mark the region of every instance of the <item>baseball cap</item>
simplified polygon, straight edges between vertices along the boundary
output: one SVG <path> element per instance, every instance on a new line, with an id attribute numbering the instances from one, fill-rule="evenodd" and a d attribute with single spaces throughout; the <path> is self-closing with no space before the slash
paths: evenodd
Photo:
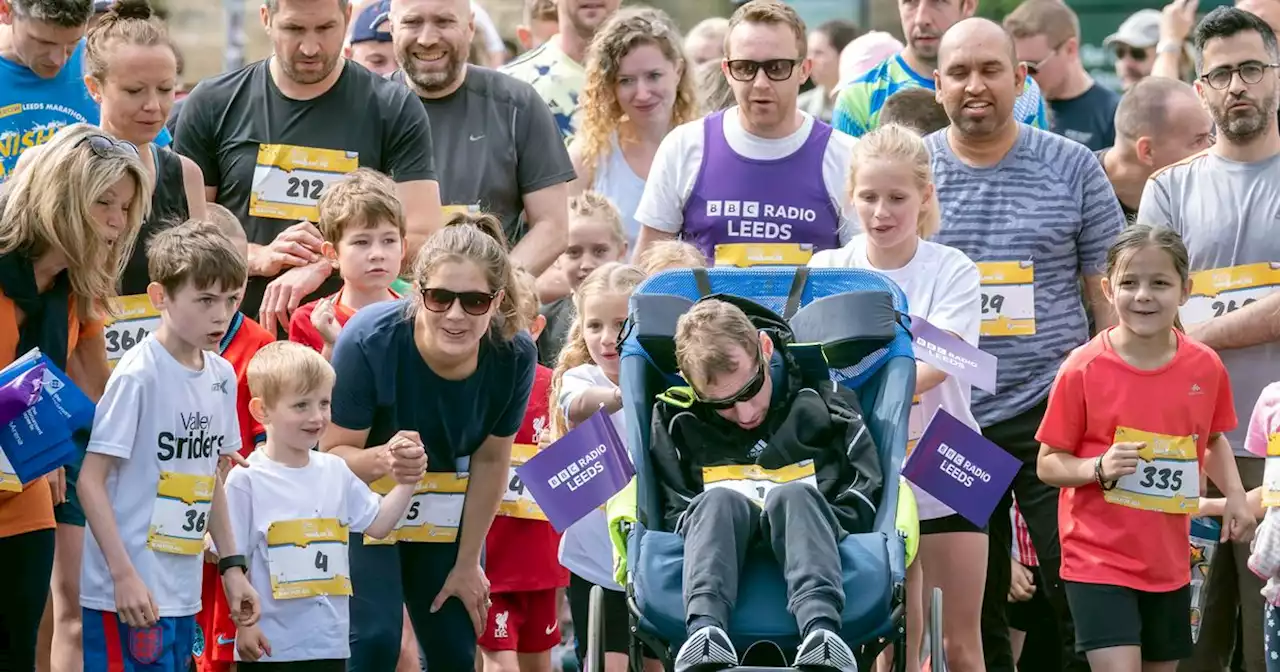
<path id="1" fill-rule="evenodd" d="M 93 4 L 94 14 L 102 14 L 108 12 L 114 3 L 114 0 L 95 0 Z"/>
<path id="2" fill-rule="evenodd" d="M 1105 38 L 1103 42 L 1103 47 L 1109 47 L 1116 43 L 1127 45 L 1131 47 L 1146 48 L 1156 47 L 1159 41 L 1161 12 L 1155 9 L 1142 9 L 1132 14 L 1124 20 L 1116 32 Z"/>
<path id="3" fill-rule="evenodd" d="M 385 23 L 389 20 L 390 0 L 380 0 L 365 7 L 355 19 L 350 40 L 352 44 L 371 41 L 386 42 L 393 41 L 390 32 L 381 29 Z"/>

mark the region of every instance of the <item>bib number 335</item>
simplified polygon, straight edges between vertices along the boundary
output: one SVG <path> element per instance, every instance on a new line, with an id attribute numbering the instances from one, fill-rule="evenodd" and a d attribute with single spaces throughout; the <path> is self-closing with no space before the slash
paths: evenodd
<path id="1" fill-rule="evenodd" d="M 1164 435 L 1119 426 L 1115 433 L 1115 442 L 1141 442 L 1146 444 L 1136 472 L 1120 478 L 1115 488 L 1104 493 L 1105 501 L 1133 508 L 1173 514 L 1193 514 L 1198 511 L 1200 483 L 1197 445 L 1195 437 Z"/>

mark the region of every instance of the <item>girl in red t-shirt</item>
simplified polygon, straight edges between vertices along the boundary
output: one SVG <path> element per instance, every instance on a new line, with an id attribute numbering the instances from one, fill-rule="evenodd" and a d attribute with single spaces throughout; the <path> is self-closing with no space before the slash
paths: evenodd
<path id="1" fill-rule="evenodd" d="M 1246 539 L 1255 525 L 1224 432 L 1235 428 L 1236 420 L 1227 372 L 1215 352 L 1181 333 L 1177 312 L 1190 296 L 1188 253 L 1179 235 L 1168 229 L 1137 224 L 1123 231 L 1109 252 L 1103 290 L 1118 317 L 1118 323 L 1070 354 L 1058 373 L 1037 438 L 1042 444 L 1037 471 L 1043 482 L 1060 487 L 1059 527 L 1062 550 L 1061 574 L 1075 624 L 1077 648 L 1086 654 L 1093 672 L 1172 672 L 1192 652 L 1188 550 L 1190 518 L 1198 509 L 1201 467 L 1227 496 L 1223 538 Z"/>

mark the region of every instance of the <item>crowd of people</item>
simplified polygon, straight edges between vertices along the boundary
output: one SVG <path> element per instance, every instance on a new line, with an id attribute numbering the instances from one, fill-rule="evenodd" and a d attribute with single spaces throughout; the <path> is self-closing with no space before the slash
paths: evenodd
<path id="1" fill-rule="evenodd" d="M 603 408 L 625 438 L 619 347 L 633 290 L 661 270 L 762 264 L 875 270 L 903 289 L 913 315 L 997 358 L 996 391 L 982 391 L 924 361 L 917 362 L 908 451 L 941 410 L 1015 457 L 1020 467 L 987 525 L 978 525 L 914 483 L 920 542 L 906 573 L 906 643 L 863 665 L 931 669 L 925 637 L 940 639 L 950 671 L 1280 672 L 1280 518 L 1271 463 L 1280 464 L 1280 242 L 1263 229 L 1280 215 L 1280 4 L 1247 0 L 1200 15 L 1194 0 L 1134 13 L 1107 39 L 1124 91 L 1100 86 L 1082 66 L 1079 18 L 1060 0 L 1026 0 L 999 23 L 976 17 L 976 0 L 898 0 L 903 41 L 838 20 L 809 28 L 785 2 L 751 0 L 683 32 L 663 11 L 606 0 L 526 0 L 520 26 L 499 26 L 472 0 L 263 0 L 259 16 L 272 56 L 187 86 L 180 49 L 147 0 L 0 0 L 0 364 L 38 348 L 98 405 L 92 429 L 75 435 L 81 458 L 24 484 L 0 451 L 0 670 L 419 670 L 552 671 L 583 664 L 592 588 L 603 587 L 605 671 L 626 671 L 634 642 L 618 549 L 602 509 L 557 534 L 512 470 Z M 687 639 L 666 652 L 640 646 L 643 669 L 720 670 L 740 663 L 729 624 L 745 549 L 767 547 L 783 569 L 800 643 L 791 658 L 800 669 L 857 671 L 856 643 L 842 635 L 839 539 L 869 530 L 886 479 L 855 393 L 802 375 L 786 321 L 744 297 L 713 296 L 681 315 L 674 342 L 685 387 L 655 401 L 652 445 L 666 530 L 683 535 Z M 1193 516 L 1217 521 L 1221 537 L 1193 598 L 1190 528 Z M 754 498 L 734 485 L 739 465 L 758 465 L 778 485 Z M 925 632 L 933 589 L 944 593 L 942 632 Z"/>

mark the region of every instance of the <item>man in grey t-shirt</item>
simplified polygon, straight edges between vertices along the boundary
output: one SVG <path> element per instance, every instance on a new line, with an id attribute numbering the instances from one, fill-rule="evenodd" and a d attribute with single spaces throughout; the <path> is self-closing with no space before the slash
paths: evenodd
<path id="1" fill-rule="evenodd" d="M 1180 312 L 1188 334 L 1217 350 L 1230 375 L 1238 422 L 1237 430 L 1226 434 L 1237 454 L 1237 465 L 1245 490 L 1260 486 L 1264 462 L 1242 451 L 1249 420 L 1262 388 L 1279 378 L 1280 344 L 1280 242 L 1275 230 L 1280 217 L 1280 132 L 1276 131 L 1280 76 L 1275 65 L 1280 59 L 1275 35 L 1267 24 L 1250 13 L 1224 6 L 1208 14 L 1194 31 L 1193 42 L 1199 56 L 1197 90 L 1218 127 L 1218 142 L 1210 149 L 1156 173 L 1147 184 L 1140 203 L 1138 221 L 1169 226 L 1181 234 L 1188 249 L 1193 282 L 1192 296 Z M 1212 562 L 1202 629 L 1190 670 L 1222 670 L 1229 662 L 1233 647 L 1236 603 L 1241 607 L 1246 670 L 1264 670 L 1261 582 L 1247 567 L 1248 543 L 1221 544 Z"/>
<path id="2" fill-rule="evenodd" d="M 1060 556 L 1057 523 L 1058 491 L 1040 481 L 1035 470 L 1040 445 L 1035 438 L 1055 374 L 1066 355 L 1089 339 L 1081 276 L 1100 329 L 1112 323 L 1110 308 L 1101 291 L 1101 278 L 1108 246 L 1123 227 L 1123 216 L 1103 170 L 1089 150 L 1077 142 L 1015 122 L 1013 108 L 1026 76 L 1025 67 L 1016 62 L 1010 37 L 997 25 L 984 19 L 965 19 L 948 30 L 940 43 L 936 93 L 953 125 L 927 137 L 942 215 L 942 228 L 935 241 L 960 249 L 979 265 L 982 276 L 982 319 L 980 347 L 999 359 L 996 395 L 974 390 L 973 409 L 985 436 L 1024 463 L 1011 488 L 1028 525 L 1040 562 L 1040 588 L 1055 610 L 1065 669 L 1086 671 L 1089 667 L 1074 651 L 1074 630 L 1059 574 Z M 982 620 L 983 650 L 989 672 L 1014 671 L 1005 608 L 1010 578 L 1010 492 L 990 518 L 988 574 Z"/>
<path id="3" fill-rule="evenodd" d="M 466 61 L 475 30 L 470 0 L 392 0 L 391 11 L 393 42 L 400 69 L 390 77 L 408 86 L 422 100 L 433 127 L 435 164 L 440 167 L 441 200 L 447 210 L 479 209 L 499 217 L 513 247 L 512 258 L 536 276 L 546 270 L 566 248 L 568 184 L 576 176 L 553 114 L 530 85 L 496 71 L 468 65 Z"/>

